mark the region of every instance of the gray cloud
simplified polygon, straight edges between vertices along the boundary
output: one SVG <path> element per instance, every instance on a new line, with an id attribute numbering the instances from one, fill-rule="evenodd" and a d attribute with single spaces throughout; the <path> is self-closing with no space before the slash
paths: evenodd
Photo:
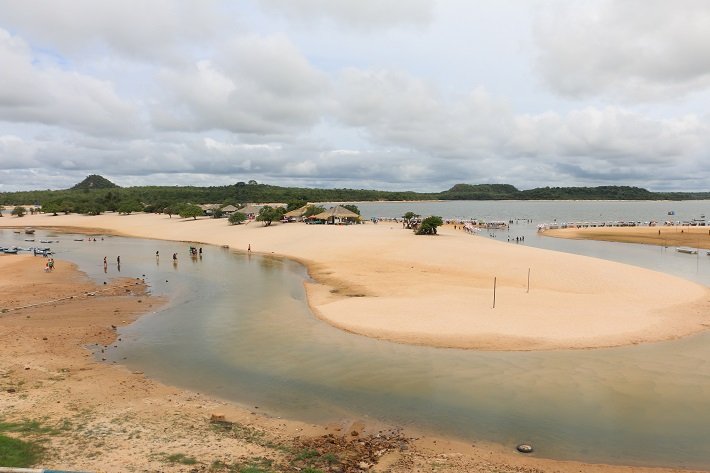
<path id="1" fill-rule="evenodd" d="M 328 19 L 342 25 L 358 29 L 376 29 L 387 28 L 400 25 L 427 25 L 433 18 L 434 0 L 369 0 L 347 1 L 315 0 L 300 0 L 296 2 L 289 0 L 259 0 L 260 4 L 268 11 L 282 14 L 292 19 L 310 23 L 316 20 Z"/>
<path id="2" fill-rule="evenodd" d="M 138 58 L 146 58 L 152 60 L 179 60 L 179 56 L 199 44 L 205 44 L 213 39 L 218 31 L 227 25 L 220 19 L 219 8 L 213 0 L 191 0 L 175 2 L 168 0 L 152 0 L 148 2 L 137 0 L 70 0 L 44 5 L 33 1 L 21 2 L 9 0 L 0 0 L 0 24 L 13 25 L 13 29 L 23 35 L 30 36 L 41 46 L 67 54 L 79 55 L 88 52 L 92 55 L 101 54 L 102 47 L 116 53 Z"/>
<path id="3" fill-rule="evenodd" d="M 325 75 L 312 66 L 294 46 L 283 36 L 264 37 L 248 36 L 233 40 L 218 54 L 211 59 L 202 60 L 186 69 L 163 69 L 159 75 L 163 88 L 169 95 L 167 103 L 161 102 L 153 110 L 153 119 L 157 127 L 163 129 L 199 131 L 213 129 L 228 130 L 237 133 L 266 135 L 281 134 L 311 127 L 320 119 L 327 106 L 329 83 Z"/>
<path id="4" fill-rule="evenodd" d="M 662 0 L 604 0 L 592 2 L 559 2 L 539 16 L 534 35 L 539 49 L 538 66 L 547 85 L 560 94 L 572 97 L 604 95 L 627 101 L 671 100 L 691 92 L 707 90 L 710 85 L 710 4 L 703 0 L 681 0 L 673 2 Z"/>
<path id="5" fill-rule="evenodd" d="M 600 1 L 560 5 L 560 18 L 541 18 L 537 24 L 538 69 L 551 87 L 567 97 L 597 97 L 603 100 L 558 100 L 531 86 L 535 78 L 508 72 L 529 70 L 520 64 L 485 76 L 474 49 L 450 49 L 450 35 L 439 45 L 433 35 L 431 49 L 452 67 L 443 75 L 430 70 L 431 54 L 415 64 L 405 61 L 368 63 L 366 51 L 397 43 L 406 57 L 416 58 L 423 42 L 415 39 L 417 26 L 475 12 L 478 7 L 467 2 L 339 2 L 262 0 L 263 11 L 224 3 L 152 2 L 141 11 L 134 3 L 72 1 L 36 12 L 23 2 L 0 2 L 0 89 L 0 188 L 69 187 L 90 173 L 104 174 L 122 184 L 222 184 L 251 179 L 284 185 L 439 190 L 459 182 L 507 182 L 525 188 L 543 185 L 593 185 L 612 183 L 654 186 L 658 188 L 705 187 L 709 175 L 710 117 L 698 115 L 710 94 L 696 93 L 697 106 L 634 104 L 633 99 L 658 100 L 675 94 L 707 90 L 704 4 L 686 2 L 693 16 L 671 11 L 662 2 Z M 531 97 L 505 93 L 486 81 L 501 74 L 533 91 L 538 109 L 519 110 Z M 312 43 L 338 27 L 348 31 L 327 48 L 314 48 Z M 489 38 L 456 29 L 462 44 L 484 43 Z M 465 80 L 449 82 L 442 76 L 460 71 Z M 358 42 L 357 61 L 348 55 L 353 40 Z M 642 5 L 650 15 L 629 15 Z M 496 68 L 495 60 L 487 60 L 485 68 Z M 293 30 L 291 20 L 297 16 L 300 24 Z M 311 37 L 304 25 L 309 27 L 319 32 Z M 646 53 L 647 44 L 659 57 Z M 426 34 L 445 29 L 438 25 Z"/>
<path id="6" fill-rule="evenodd" d="M 121 135 L 135 133 L 138 127 L 137 116 L 133 105 L 121 99 L 116 93 L 112 83 L 86 75 L 50 66 L 36 65 L 30 47 L 20 38 L 11 36 L 7 31 L 0 29 L 0 62 L 3 72 L 0 76 L 0 120 L 38 123 L 61 126 L 83 131 L 87 133 Z"/>

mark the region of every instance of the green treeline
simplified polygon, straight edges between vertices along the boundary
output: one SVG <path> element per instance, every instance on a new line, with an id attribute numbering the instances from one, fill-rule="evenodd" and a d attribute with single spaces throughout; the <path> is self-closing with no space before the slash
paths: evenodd
<path id="1" fill-rule="evenodd" d="M 185 204 L 207 204 L 240 205 L 252 202 L 318 202 L 373 201 L 454 200 L 687 200 L 710 199 L 710 192 L 688 193 L 671 192 L 667 193 L 652 192 L 642 188 L 625 186 L 573 187 L 549 187 L 521 190 L 509 184 L 458 184 L 445 191 L 436 193 L 422 193 L 407 191 L 398 192 L 357 189 L 327 189 L 284 187 L 261 184 L 254 181 L 236 183 L 232 185 L 204 187 L 182 186 L 144 186 L 121 188 L 101 176 L 92 175 L 69 190 L 44 190 L 0 193 L 0 204 L 7 206 L 33 204 L 42 205 L 44 212 L 75 212 L 87 214 L 96 214 L 106 211 L 115 211 L 126 213 L 142 211 L 161 212 L 167 209 L 176 209 Z"/>

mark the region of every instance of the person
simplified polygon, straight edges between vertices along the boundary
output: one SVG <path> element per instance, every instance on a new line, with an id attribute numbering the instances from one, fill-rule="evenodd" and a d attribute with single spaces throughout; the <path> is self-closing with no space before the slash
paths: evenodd
<path id="1" fill-rule="evenodd" d="M 105 256 L 104 255 L 103 262 L 104 267 L 108 266 L 107 265 L 107 257 Z"/>
<path id="2" fill-rule="evenodd" d="M 251 252 L 251 246 L 252 245 L 248 244 L 248 252 Z"/>
<path id="3" fill-rule="evenodd" d="M 160 250 L 156 251 L 156 254 L 155 252 L 156 259 L 159 258 L 159 251 Z"/>
<path id="4" fill-rule="evenodd" d="M 53 271 L 54 267 L 54 259 L 52 258 L 50 258 L 47 264 L 48 264 L 49 271 Z"/>
<path id="5" fill-rule="evenodd" d="M 121 255 L 117 256 L 117 264 L 120 265 L 120 256 Z"/>
<path id="6" fill-rule="evenodd" d="M 177 253 L 173 253 L 172 258 L 175 263 L 177 260 Z"/>
<path id="7" fill-rule="evenodd" d="M 203 250 L 201 246 L 199 249 L 199 255 L 202 256 Z"/>

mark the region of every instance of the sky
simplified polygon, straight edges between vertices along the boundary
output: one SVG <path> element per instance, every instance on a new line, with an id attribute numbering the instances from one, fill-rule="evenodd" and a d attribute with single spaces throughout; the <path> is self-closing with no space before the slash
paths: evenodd
<path id="1" fill-rule="evenodd" d="M 222 185 L 252 180 L 273 185 L 438 192 L 458 183 L 508 183 L 522 189 L 546 186 L 635 185 L 653 190 L 710 191 L 710 2 L 703 0 L 239 0 L 232 1 L 106 0 L 0 0 L 0 191 L 68 188 L 90 174 L 100 174 L 120 185 Z"/>

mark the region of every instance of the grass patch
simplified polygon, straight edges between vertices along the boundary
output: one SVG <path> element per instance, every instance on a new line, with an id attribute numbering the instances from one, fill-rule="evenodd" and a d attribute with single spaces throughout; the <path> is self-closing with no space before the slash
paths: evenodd
<path id="1" fill-rule="evenodd" d="M 208 471 L 213 472 L 240 473 L 273 473 L 273 460 L 262 457 L 254 457 L 246 463 L 227 464 L 220 461 L 213 462 Z"/>
<path id="2" fill-rule="evenodd" d="M 37 421 L 31 421 L 25 420 L 19 423 L 7 422 L 0 422 L 0 432 L 12 432 L 27 435 L 54 435 L 59 432 L 55 429 L 43 426 Z"/>
<path id="3" fill-rule="evenodd" d="M 316 450 L 310 449 L 306 449 L 299 452 L 295 455 L 295 460 L 300 461 L 306 460 L 308 459 L 312 459 L 320 456 L 320 455 Z"/>
<path id="4" fill-rule="evenodd" d="M 187 465 L 193 465 L 198 463 L 196 459 L 188 456 L 182 453 L 177 453 L 175 454 L 167 455 L 164 460 L 171 463 L 175 463 Z"/>
<path id="5" fill-rule="evenodd" d="M 8 467 L 30 467 L 39 461 L 43 452 L 43 448 L 34 442 L 25 441 L 5 436 L 0 434 L 0 465 Z"/>

